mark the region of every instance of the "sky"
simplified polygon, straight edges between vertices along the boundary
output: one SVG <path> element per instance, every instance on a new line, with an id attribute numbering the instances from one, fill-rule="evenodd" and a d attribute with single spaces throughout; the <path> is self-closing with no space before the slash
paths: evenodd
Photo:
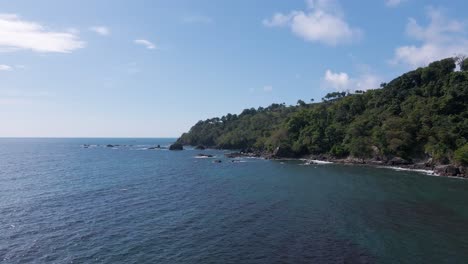
<path id="1" fill-rule="evenodd" d="M 273 103 L 295 104 L 298 99 L 319 101 L 326 93 L 337 91 L 374 89 L 405 72 L 427 64 L 431 61 L 460 54 L 468 54 L 468 0 L 441 1 L 405 0 L 240 0 L 232 1 L 202 0 L 40 0 L 3 0 L 0 4 L 0 137 L 178 137 L 199 120 L 231 113 L 239 113 L 245 108 L 267 106 Z"/>

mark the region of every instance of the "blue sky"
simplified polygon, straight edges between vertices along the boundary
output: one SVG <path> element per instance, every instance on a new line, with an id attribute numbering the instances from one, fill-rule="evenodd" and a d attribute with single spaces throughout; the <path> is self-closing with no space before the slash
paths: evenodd
<path id="1" fill-rule="evenodd" d="M 148 0 L 68 0 L 17 0 L 13 1 L 0 1 L 0 121 L 0 137 L 176 137 L 188 129 L 198 120 L 230 113 L 239 113 L 245 108 L 266 106 L 274 102 L 294 105 L 298 99 L 319 99 L 328 92 L 338 90 L 372 89 L 406 71 L 424 65 L 433 60 L 468 52 L 467 17 L 468 1 L 378 0 L 345 1 L 341 0 L 276 0 L 239 0 L 235 1 L 193 0 L 152 1 Z"/>

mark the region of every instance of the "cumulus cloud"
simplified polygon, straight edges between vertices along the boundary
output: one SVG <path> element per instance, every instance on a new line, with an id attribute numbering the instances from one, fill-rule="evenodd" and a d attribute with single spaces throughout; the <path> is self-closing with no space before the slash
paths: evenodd
<path id="1" fill-rule="evenodd" d="M 134 40 L 134 42 L 135 44 L 144 46 L 148 49 L 156 49 L 156 45 L 153 43 L 145 39 L 136 39 L 138 40 Z"/>
<path id="2" fill-rule="evenodd" d="M 8 65 L 0 64 L 0 71 L 10 71 L 14 68 Z"/>
<path id="3" fill-rule="evenodd" d="M 53 52 L 58 53 L 68 53 L 84 47 L 86 43 L 79 39 L 78 35 L 73 32 L 68 31 L 62 32 L 50 30 L 39 23 L 25 20 L 15 14 L 0 14 L 0 50 L 5 51 L 28 50 L 43 53 Z"/>
<path id="4" fill-rule="evenodd" d="M 335 73 L 328 69 L 325 73 L 324 80 L 330 87 L 339 90 L 347 89 L 350 85 L 350 79 L 348 74 L 343 72 L 339 73 Z"/>
<path id="5" fill-rule="evenodd" d="M 385 2 L 386 6 L 391 7 L 395 7 L 401 4 L 401 3 L 407 1 L 405 0 L 385 0 Z"/>
<path id="6" fill-rule="evenodd" d="M 109 28 L 105 26 L 92 26 L 94 27 L 90 27 L 90 30 L 102 36 L 107 36 L 111 34 L 109 33 L 111 33 Z"/>
<path id="7" fill-rule="evenodd" d="M 391 62 L 394 64 L 405 64 L 414 67 L 424 66 L 433 61 L 448 57 L 452 57 L 458 54 L 468 54 L 468 44 L 467 25 L 465 21 L 456 20 L 447 18 L 440 10 L 433 8 L 427 8 L 427 15 L 430 21 L 427 26 L 421 26 L 415 19 L 410 18 L 407 24 L 406 30 L 406 34 L 420 44 L 416 45 L 405 45 L 396 48 L 394 57 Z"/>
<path id="8" fill-rule="evenodd" d="M 333 0 L 307 0 L 307 11 L 292 11 L 286 14 L 282 13 L 276 13 L 269 19 L 263 19 L 263 25 L 269 27 L 288 27 L 296 36 L 300 37 L 309 42 L 318 42 L 333 46 L 344 43 L 349 43 L 361 37 L 362 31 L 358 28 L 353 27 L 348 24 L 345 19 L 342 11 L 338 3 Z"/>
<path id="9" fill-rule="evenodd" d="M 382 79 L 377 75 L 369 73 L 364 73 L 360 75 L 356 78 L 351 78 L 347 73 L 343 72 L 334 72 L 330 70 L 327 70 L 324 75 L 323 79 L 322 86 L 327 89 L 331 89 L 339 91 L 365 90 L 374 89 L 378 88 L 380 83 Z"/>

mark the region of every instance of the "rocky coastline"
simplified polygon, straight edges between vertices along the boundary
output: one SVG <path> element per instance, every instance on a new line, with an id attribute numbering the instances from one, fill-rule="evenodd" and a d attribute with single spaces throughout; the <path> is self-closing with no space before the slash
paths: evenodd
<path id="1" fill-rule="evenodd" d="M 365 165 L 381 167 L 389 167 L 398 169 L 402 169 L 420 171 L 432 171 L 434 175 L 441 176 L 451 177 L 468 178 L 468 168 L 464 166 L 458 166 L 454 164 L 438 164 L 433 162 L 432 159 L 418 160 L 410 161 L 399 157 L 359 158 L 350 157 L 342 158 L 338 158 L 323 154 L 319 155 L 311 155 L 297 156 L 291 155 L 286 151 L 278 148 L 274 151 L 263 151 L 251 149 L 246 149 L 225 154 L 226 158 L 260 158 L 272 160 L 302 160 L 309 164 L 316 164 L 331 163 L 344 164 Z"/>

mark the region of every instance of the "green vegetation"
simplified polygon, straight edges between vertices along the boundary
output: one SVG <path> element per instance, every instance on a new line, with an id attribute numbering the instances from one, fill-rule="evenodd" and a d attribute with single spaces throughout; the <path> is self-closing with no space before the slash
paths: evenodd
<path id="1" fill-rule="evenodd" d="M 454 157 L 455 161 L 463 165 L 468 165 L 468 144 L 465 144 L 464 146 L 455 151 Z"/>
<path id="2" fill-rule="evenodd" d="M 323 98 L 323 102 L 308 104 L 299 99 L 297 106 L 287 106 L 283 104 L 273 104 L 266 108 L 246 109 L 239 115 L 229 114 L 220 118 L 214 118 L 199 122 L 179 138 L 178 142 L 187 145 L 199 145 L 227 149 L 245 149 L 249 148 L 262 151 L 272 151 L 278 147 L 289 149 L 297 156 L 312 154 L 325 154 L 337 157 L 375 158 L 386 159 L 393 157 L 400 157 L 408 160 L 415 159 L 431 159 L 437 163 L 448 163 L 456 160 L 461 163 L 467 163 L 468 123 L 468 60 L 462 59 L 448 58 L 407 73 L 388 83 L 383 83 L 380 89 L 350 93 L 336 92 L 328 94 Z M 461 71 L 455 71 L 457 60 Z"/>

